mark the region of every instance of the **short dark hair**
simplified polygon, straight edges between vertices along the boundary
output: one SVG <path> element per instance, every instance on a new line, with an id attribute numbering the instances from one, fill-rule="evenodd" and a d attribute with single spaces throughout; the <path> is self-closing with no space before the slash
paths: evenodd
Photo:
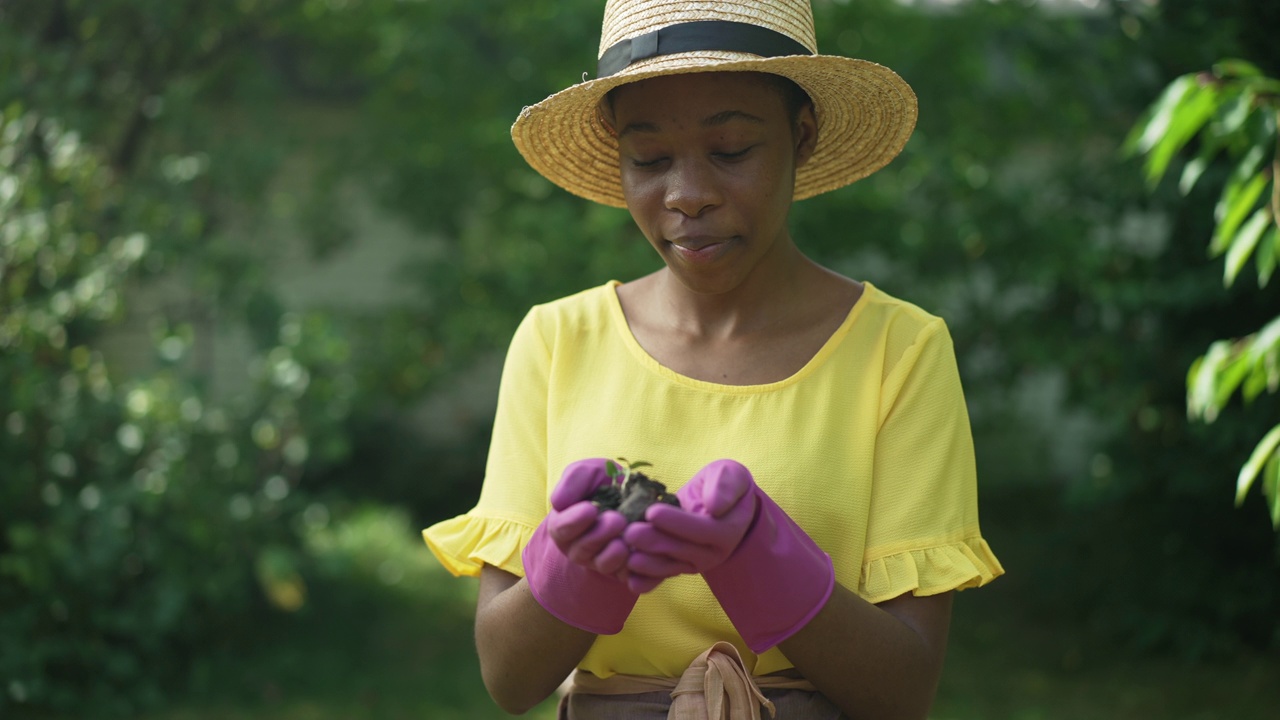
<path id="1" fill-rule="evenodd" d="M 784 76 L 771 73 L 757 72 L 752 72 L 748 74 L 756 76 L 762 83 L 775 89 L 780 95 L 790 122 L 794 126 L 798 120 L 801 111 L 805 106 L 813 107 L 813 102 L 809 94 L 795 82 Z M 614 105 L 614 92 L 621 86 L 617 86 L 606 93 L 603 99 L 612 113 Z"/>
<path id="2" fill-rule="evenodd" d="M 813 107 L 813 101 L 806 91 L 801 88 L 797 83 L 784 76 L 766 73 L 762 75 L 765 82 L 775 87 L 781 95 L 790 121 L 794 124 L 798 120 L 800 111 L 806 106 Z"/>

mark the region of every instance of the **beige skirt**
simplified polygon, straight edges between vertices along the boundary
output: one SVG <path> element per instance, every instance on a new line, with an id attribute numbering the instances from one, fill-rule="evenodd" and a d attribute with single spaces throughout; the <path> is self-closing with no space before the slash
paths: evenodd
<path id="1" fill-rule="evenodd" d="M 844 714 L 795 671 L 755 677 L 748 674 L 736 647 L 721 641 L 694 660 L 680 678 L 620 675 L 604 679 L 583 671 L 576 671 L 568 691 L 561 699 L 558 717 L 562 720 L 762 720 L 762 707 L 769 717 L 781 720 L 848 720 Z"/>

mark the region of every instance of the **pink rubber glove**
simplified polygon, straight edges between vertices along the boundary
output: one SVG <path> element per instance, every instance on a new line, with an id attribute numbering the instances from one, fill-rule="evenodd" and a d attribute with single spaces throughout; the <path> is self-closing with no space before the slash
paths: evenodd
<path id="1" fill-rule="evenodd" d="M 632 590 L 643 591 L 652 578 L 660 579 L 688 566 L 701 573 L 724 611 L 752 651 L 760 654 L 796 633 L 823 607 L 835 587 L 834 569 L 831 559 L 756 483 L 748 470 L 734 460 L 718 460 L 701 469 L 677 494 L 682 507 L 655 504 L 646 511 L 646 521 L 629 525 L 623 536 L 633 552 L 627 563 Z"/>
<path id="2" fill-rule="evenodd" d="M 601 513 L 589 500 L 597 488 L 609 481 L 604 458 L 577 461 L 567 467 L 551 496 L 552 510 L 537 528 L 522 554 L 527 581 L 534 598 L 551 614 L 566 623 L 596 634 L 614 634 L 620 631 L 639 597 L 619 577 L 630 552 L 620 537 L 628 522 L 619 512 L 607 510 Z"/>

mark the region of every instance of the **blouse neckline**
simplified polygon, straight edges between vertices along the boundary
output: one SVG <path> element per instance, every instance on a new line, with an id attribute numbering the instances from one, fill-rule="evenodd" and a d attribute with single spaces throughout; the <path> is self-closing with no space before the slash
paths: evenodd
<path id="1" fill-rule="evenodd" d="M 861 281 L 864 287 L 861 295 L 851 308 L 842 322 L 812 357 L 797 371 L 789 377 L 771 383 L 744 385 L 723 384 L 693 378 L 677 372 L 660 363 L 645 350 L 636 339 L 630 328 L 616 291 L 622 283 L 617 280 L 610 280 L 605 286 L 608 308 L 611 319 L 629 352 L 648 370 L 674 383 L 702 391 L 732 395 L 745 395 L 766 393 L 782 389 L 800 382 L 817 371 L 834 352 L 848 334 L 851 326 L 869 301 L 868 297 L 879 292 L 871 282 Z"/>

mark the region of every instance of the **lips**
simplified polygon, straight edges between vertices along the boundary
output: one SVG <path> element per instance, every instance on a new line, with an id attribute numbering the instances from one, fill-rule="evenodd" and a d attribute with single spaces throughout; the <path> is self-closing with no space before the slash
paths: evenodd
<path id="1" fill-rule="evenodd" d="M 667 241 L 673 245 L 681 249 L 697 252 L 707 247 L 725 242 L 725 238 L 710 236 L 690 236 Z"/>
<path id="2" fill-rule="evenodd" d="M 686 237 L 668 241 L 677 254 L 688 262 L 699 263 L 706 263 L 714 261 L 726 252 L 733 238 L 726 238 L 703 236 L 697 237 Z"/>

